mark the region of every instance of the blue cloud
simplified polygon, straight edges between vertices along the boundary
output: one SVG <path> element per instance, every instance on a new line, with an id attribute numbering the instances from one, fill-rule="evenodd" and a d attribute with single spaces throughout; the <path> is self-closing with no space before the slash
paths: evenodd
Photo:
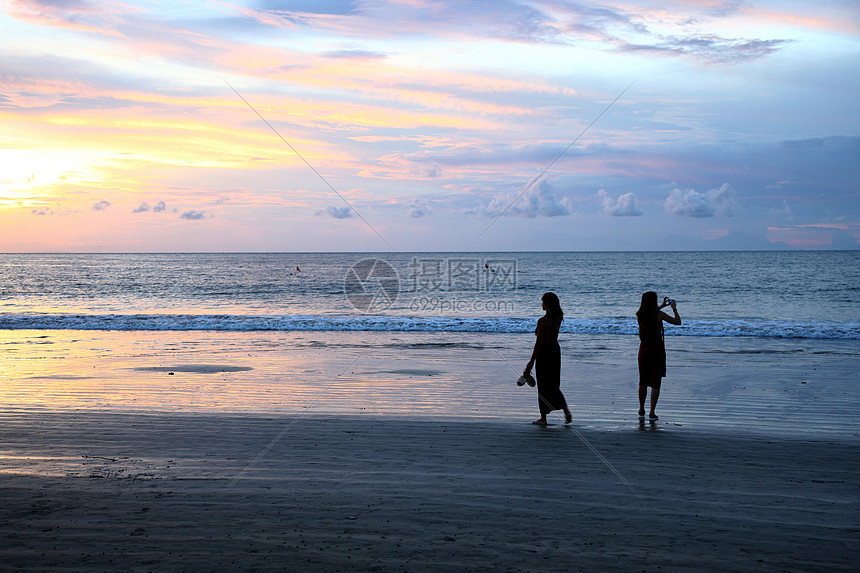
<path id="1" fill-rule="evenodd" d="M 325 211 L 329 216 L 338 219 L 342 219 L 349 218 L 355 216 L 354 211 L 350 207 L 346 206 L 340 207 L 328 206 Z"/>
<path id="2" fill-rule="evenodd" d="M 205 219 L 206 215 L 205 211 L 192 210 L 188 210 L 183 213 L 180 217 L 187 220 L 198 220 Z"/>
<path id="3" fill-rule="evenodd" d="M 492 198 L 487 205 L 466 212 L 489 218 L 495 218 L 503 215 L 532 218 L 537 217 L 554 217 L 571 215 L 571 203 L 567 197 L 556 197 L 553 187 L 547 180 L 541 180 L 536 189 L 532 188 L 522 196 L 517 197 L 522 191 L 515 193 L 501 193 Z"/>
<path id="4" fill-rule="evenodd" d="M 637 196 L 631 192 L 620 195 L 617 199 L 613 199 L 606 191 L 601 189 L 598 194 L 602 201 L 605 214 L 617 217 L 634 217 L 644 215 L 643 211 L 639 208 Z"/>
<path id="5" fill-rule="evenodd" d="M 667 213 L 674 216 L 681 216 L 699 218 L 718 216 L 730 217 L 734 215 L 734 211 L 738 208 L 738 204 L 734 197 L 734 190 L 725 182 L 720 188 L 708 190 L 705 194 L 691 189 L 685 191 L 677 188 L 672 191 L 664 203 L 665 208 Z"/>

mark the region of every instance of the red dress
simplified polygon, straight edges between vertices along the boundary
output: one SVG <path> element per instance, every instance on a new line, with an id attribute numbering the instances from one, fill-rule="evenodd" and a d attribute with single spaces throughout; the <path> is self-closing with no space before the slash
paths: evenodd
<path id="1" fill-rule="evenodd" d="M 666 374 L 666 354 L 664 340 L 662 320 L 657 312 L 653 313 L 653 317 L 643 317 L 637 311 L 637 318 L 639 326 L 640 347 L 638 357 L 639 374 L 640 378 L 639 385 L 655 388 L 660 388 L 662 379 Z"/>

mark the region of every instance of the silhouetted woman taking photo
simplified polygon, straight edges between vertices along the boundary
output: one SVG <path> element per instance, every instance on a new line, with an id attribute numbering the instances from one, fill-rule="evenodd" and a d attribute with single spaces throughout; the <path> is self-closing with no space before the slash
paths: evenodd
<path id="1" fill-rule="evenodd" d="M 644 419 L 645 411 L 644 407 L 648 388 L 651 387 L 651 396 L 649 420 L 658 420 L 655 410 L 660 393 L 662 379 L 666 374 L 666 354 L 664 340 L 663 325 L 664 321 L 674 325 L 681 325 L 681 319 L 676 308 L 676 302 L 667 297 L 663 299 L 663 303 L 658 306 L 658 296 L 656 292 L 648 291 L 643 294 L 640 307 L 636 314 L 639 326 L 640 347 L 638 356 L 639 378 L 639 417 Z M 670 305 L 675 316 L 670 316 L 660 310 Z"/>
<path id="2" fill-rule="evenodd" d="M 538 401 L 541 418 L 532 423 L 538 425 L 547 425 L 546 417 L 549 412 L 560 409 L 564 411 L 566 424 L 571 422 L 571 414 L 560 388 L 561 356 L 558 341 L 559 330 L 563 319 L 563 314 L 558 297 L 554 293 L 549 292 L 542 295 L 542 307 L 546 312 L 545 316 L 538 320 L 536 330 L 536 341 L 532 355 L 523 374 L 530 373 L 532 366 L 536 364 L 536 374 L 538 394 Z"/>

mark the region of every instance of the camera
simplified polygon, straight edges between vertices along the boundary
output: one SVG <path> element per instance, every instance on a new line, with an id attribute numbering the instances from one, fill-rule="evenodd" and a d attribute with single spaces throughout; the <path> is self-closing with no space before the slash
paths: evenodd
<path id="1" fill-rule="evenodd" d="M 677 303 L 676 302 L 674 299 L 668 299 L 667 302 L 668 305 L 671 306 Z"/>

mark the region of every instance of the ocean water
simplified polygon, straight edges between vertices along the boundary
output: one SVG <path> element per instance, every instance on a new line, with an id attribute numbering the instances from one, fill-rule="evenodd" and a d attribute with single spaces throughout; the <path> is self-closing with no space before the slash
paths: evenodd
<path id="1" fill-rule="evenodd" d="M 666 328 L 669 370 L 660 399 L 661 431 L 691 430 L 856 439 L 860 436 L 860 393 L 856 392 L 860 353 L 860 252 L 678 252 L 674 253 L 122 254 L 48 254 L 0 255 L 0 388 L 4 412 L 76 411 L 221 413 L 414 416 L 491 419 L 505 423 L 527 423 L 537 414 L 535 389 L 514 384 L 530 356 L 543 292 L 557 292 L 566 314 L 561 338 L 563 387 L 578 427 L 609 431 L 638 431 L 636 310 L 643 290 L 675 298 L 685 324 Z"/>
<path id="2" fill-rule="evenodd" d="M 720 337 L 750 337 L 768 339 L 860 340 L 860 251 L 820 252 L 774 252 L 446 253 L 102 254 L 0 254 L 0 329 L 127 331 L 358 331 L 492 333 L 530 333 L 541 312 L 540 297 L 546 290 L 558 293 L 566 314 L 563 332 L 580 335 L 636 335 L 635 315 L 642 292 L 652 290 L 675 299 L 685 325 L 667 329 L 667 336 Z"/>

